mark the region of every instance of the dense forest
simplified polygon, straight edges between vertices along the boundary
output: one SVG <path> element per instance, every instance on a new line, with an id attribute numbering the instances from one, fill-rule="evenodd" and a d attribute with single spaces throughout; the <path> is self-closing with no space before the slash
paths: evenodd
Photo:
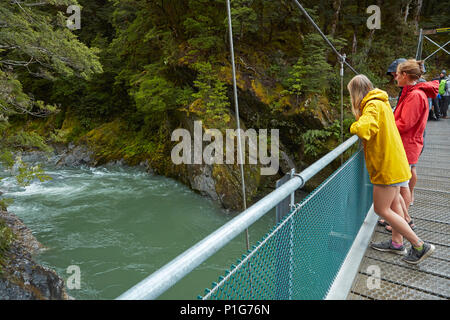
<path id="1" fill-rule="evenodd" d="M 242 208 L 238 165 L 174 165 L 170 158 L 172 147 L 171 134 L 177 127 L 192 130 L 193 121 L 201 120 L 205 129 L 212 128 L 223 130 L 236 127 L 233 98 L 226 4 L 225 0 L 3 0 L 0 4 L 0 139 L 1 159 L 4 166 L 20 168 L 18 177 L 23 184 L 33 178 L 47 179 L 40 167 L 29 167 L 16 156 L 18 151 L 37 149 L 48 151 L 57 144 L 85 145 L 95 153 L 93 164 L 98 165 L 122 159 L 129 165 L 144 163 L 154 173 L 176 178 L 196 190 L 220 201 L 223 206 L 235 209 Z M 249 201 L 288 170 L 292 163 L 300 170 L 339 143 L 340 92 L 339 63 L 336 56 L 291 0 L 232 0 L 232 19 L 240 113 L 243 128 L 279 129 L 281 157 L 279 176 L 261 176 L 256 165 L 245 165 Z M 397 0 L 393 1 L 331 0 L 302 0 L 302 4 L 314 20 L 340 52 L 347 54 L 347 60 L 358 72 L 366 74 L 379 87 L 396 97 L 397 89 L 386 73 L 387 67 L 395 58 L 415 58 L 419 28 L 449 27 L 448 1 Z M 434 77 L 441 68 L 450 67 L 449 56 L 440 51 L 427 61 L 427 78 Z M 72 30 L 66 26 L 68 5 L 80 5 L 81 29 Z M 369 30 L 366 24 L 370 14 L 365 11 L 373 3 L 381 8 L 381 28 Z M 344 131 L 348 137 L 348 128 L 352 121 L 348 97 L 345 91 Z M 200 176 L 213 180 L 214 190 L 207 190 L 195 179 Z M 444 43 L 449 34 L 437 34 L 432 36 L 437 43 Z M 425 41 L 423 51 L 427 56 L 437 48 Z M 345 83 L 354 75 L 346 68 Z"/>

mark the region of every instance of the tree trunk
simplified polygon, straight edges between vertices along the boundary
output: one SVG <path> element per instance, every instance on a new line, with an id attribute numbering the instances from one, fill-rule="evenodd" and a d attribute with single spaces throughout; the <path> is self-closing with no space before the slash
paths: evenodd
<path id="1" fill-rule="evenodd" d="M 419 28 L 419 22 L 422 8 L 423 4 L 423 0 L 416 0 L 416 5 L 417 5 L 414 18 L 415 28 L 416 32 L 418 32 Z"/>
<path id="2" fill-rule="evenodd" d="M 261 41 L 263 46 L 265 44 L 264 37 L 265 32 L 264 27 L 264 4 L 261 0 L 259 3 L 259 16 L 258 23 L 259 27 L 258 28 L 258 32 L 261 36 Z"/>
<path id="3" fill-rule="evenodd" d="M 371 29 L 373 30 L 370 30 L 369 36 L 367 44 L 364 49 L 364 57 L 368 57 L 368 55 L 370 51 L 373 39 L 374 33 L 376 29 Z"/>
<path id="4" fill-rule="evenodd" d="M 341 0 L 334 0 L 333 3 L 334 15 L 331 27 L 331 35 L 333 38 L 336 31 L 337 24 L 339 19 L 339 15 L 341 7 Z"/>
<path id="5" fill-rule="evenodd" d="M 408 0 L 406 4 L 406 6 L 404 16 L 404 21 L 405 25 L 407 23 L 407 19 L 409 14 L 409 8 L 412 0 Z"/>

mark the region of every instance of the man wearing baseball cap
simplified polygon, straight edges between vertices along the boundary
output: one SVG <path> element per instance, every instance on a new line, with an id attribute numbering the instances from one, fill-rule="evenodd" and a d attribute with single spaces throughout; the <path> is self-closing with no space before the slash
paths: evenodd
<path id="1" fill-rule="evenodd" d="M 403 58 L 399 58 L 399 59 L 394 60 L 389 66 L 387 70 L 386 75 L 392 76 L 394 80 L 396 78 L 397 70 L 398 65 L 401 63 L 406 61 L 407 60 Z M 397 105 L 402 92 L 402 88 L 400 88 L 400 89 L 397 100 Z M 395 107 L 394 108 L 395 110 Z"/>

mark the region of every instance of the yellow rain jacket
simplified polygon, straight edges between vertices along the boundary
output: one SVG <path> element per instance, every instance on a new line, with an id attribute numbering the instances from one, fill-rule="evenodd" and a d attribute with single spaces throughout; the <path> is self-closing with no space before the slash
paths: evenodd
<path id="1" fill-rule="evenodd" d="M 362 101 L 360 107 L 361 117 L 350 126 L 350 133 L 355 134 L 363 140 L 364 150 L 367 169 L 372 183 L 385 185 L 398 183 L 406 181 L 411 178 L 411 172 L 401 138 L 395 122 L 394 116 L 388 100 L 388 96 L 386 92 L 379 89 L 374 89 L 367 94 Z"/>

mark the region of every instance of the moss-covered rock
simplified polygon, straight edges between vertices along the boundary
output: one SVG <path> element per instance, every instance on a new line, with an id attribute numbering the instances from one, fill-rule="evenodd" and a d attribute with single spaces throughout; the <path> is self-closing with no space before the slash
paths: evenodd
<path id="1" fill-rule="evenodd" d="M 3 255 L 0 261 L 1 268 L 0 279 L 0 300 L 65 300 L 70 299 L 65 289 L 64 280 L 57 275 L 56 272 L 35 262 L 33 257 L 42 249 L 42 246 L 18 217 L 11 213 L 1 210 L 0 213 L 0 225 L 6 226 L 8 233 L 12 235 L 7 248 L 3 250 Z"/>

